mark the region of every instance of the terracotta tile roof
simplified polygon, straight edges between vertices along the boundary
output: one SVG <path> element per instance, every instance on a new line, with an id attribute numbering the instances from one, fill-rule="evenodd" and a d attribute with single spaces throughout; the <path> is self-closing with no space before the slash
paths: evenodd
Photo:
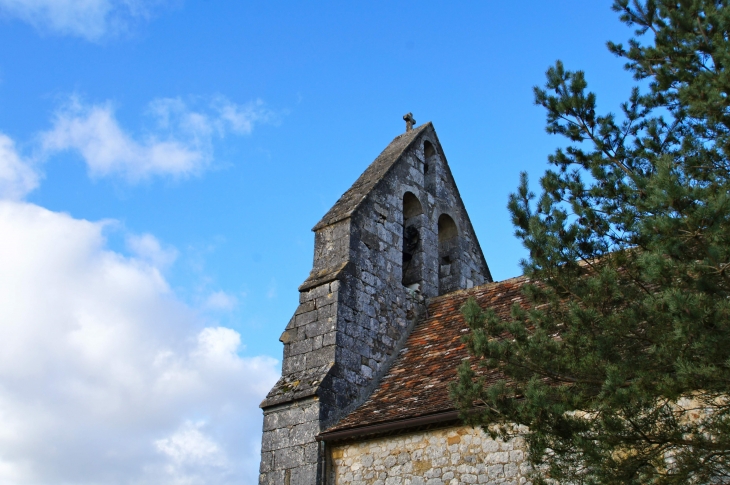
<path id="1" fill-rule="evenodd" d="M 348 190 L 344 193 L 336 203 L 314 227 L 313 231 L 350 217 L 356 208 L 360 205 L 375 186 L 385 175 L 415 139 L 428 127 L 432 126 L 430 121 L 410 131 L 400 135 L 393 140 L 370 165 Z"/>
<path id="2" fill-rule="evenodd" d="M 455 381 L 458 367 L 463 359 L 468 357 L 466 348 L 459 338 L 469 330 L 459 309 L 469 297 L 475 297 L 482 308 L 491 308 L 500 316 L 508 318 L 513 304 L 525 300 L 520 289 L 528 280 L 523 276 L 496 283 L 490 283 L 467 290 L 458 291 L 432 299 L 428 306 L 428 317 L 414 328 L 396 359 L 373 393 L 364 403 L 334 426 L 328 429 L 326 433 L 352 429 L 400 420 L 407 420 L 455 409 L 449 397 L 449 384 Z M 497 380 L 502 376 L 494 370 L 489 380 Z"/>

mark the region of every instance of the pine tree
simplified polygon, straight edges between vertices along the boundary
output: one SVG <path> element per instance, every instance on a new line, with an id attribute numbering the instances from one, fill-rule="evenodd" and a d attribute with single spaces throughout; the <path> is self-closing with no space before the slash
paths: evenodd
<path id="1" fill-rule="evenodd" d="M 545 89 L 535 88 L 535 102 L 547 110 L 547 132 L 568 138 L 567 146 L 548 157 L 552 167 L 540 179 L 541 195 L 530 193 L 526 173 L 508 203 L 517 234 L 530 253 L 521 265 L 530 282 L 525 289 L 530 308 L 513 307 L 511 319 L 504 320 L 470 300 L 462 310 L 472 330 L 465 340 L 472 357 L 463 364 L 451 392 L 465 420 L 506 438 L 525 426 L 530 459 L 543 480 L 560 483 L 647 484 L 730 483 L 730 70 L 730 10 L 722 0 L 615 0 L 613 8 L 635 32 L 627 46 L 608 42 L 609 50 L 623 59 L 638 83 L 617 115 L 596 113 L 596 95 L 588 91 L 583 71 L 567 71 L 560 61 L 548 70 Z M 490 386 L 479 377 L 484 368 L 501 370 L 506 379 Z"/>

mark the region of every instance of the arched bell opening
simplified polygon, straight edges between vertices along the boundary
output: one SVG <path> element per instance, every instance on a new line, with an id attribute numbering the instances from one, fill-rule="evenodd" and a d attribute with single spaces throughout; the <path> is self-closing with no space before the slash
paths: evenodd
<path id="1" fill-rule="evenodd" d="M 416 195 L 411 192 L 405 192 L 403 199 L 403 230 L 402 253 L 402 284 L 414 290 L 419 290 L 422 285 L 424 260 L 422 238 L 423 216 L 423 210 L 421 202 Z"/>
<path id="2" fill-rule="evenodd" d="M 442 214 L 438 220 L 439 285 L 439 294 L 445 294 L 458 288 L 460 276 L 459 271 L 459 263 L 458 259 L 459 249 L 458 229 L 453 219 L 448 214 Z"/>

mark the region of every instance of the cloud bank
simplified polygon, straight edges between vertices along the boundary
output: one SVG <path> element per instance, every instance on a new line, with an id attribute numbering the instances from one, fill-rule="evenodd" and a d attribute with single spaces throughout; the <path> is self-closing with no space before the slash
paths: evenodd
<path id="1" fill-rule="evenodd" d="M 17 200 L 22 198 L 38 186 L 40 176 L 29 160 L 23 158 L 17 151 L 13 140 L 0 132 L 0 199 L 8 199 Z"/>
<path id="2" fill-rule="evenodd" d="M 171 176 L 177 178 L 201 174 L 213 161 L 213 140 L 230 134 L 241 135 L 250 135 L 256 123 L 271 122 L 275 115 L 259 100 L 242 106 L 220 96 L 205 103 L 198 101 L 195 108 L 179 98 L 163 98 L 154 100 L 149 104 L 148 114 L 152 117 L 153 127 L 140 136 L 135 137 L 120 126 L 111 103 L 95 104 L 85 104 L 75 97 L 55 113 L 51 129 L 41 134 L 42 153 L 45 159 L 65 150 L 79 153 L 86 164 L 91 177 L 96 178 L 119 175 L 132 184 L 157 176 Z"/>
<path id="3" fill-rule="evenodd" d="M 178 251 L 150 234 L 128 234 L 125 240 L 129 256 L 108 249 L 104 233 L 115 221 L 87 222 L 22 201 L 27 194 L 37 188 L 42 177 L 42 164 L 62 152 L 76 152 L 85 163 L 91 177 L 121 177 L 131 184 L 154 177 L 180 178 L 202 173 L 212 164 L 214 140 L 230 135 L 250 135 L 256 124 L 274 119 L 260 100 L 242 106 L 222 97 L 188 99 L 168 98 L 154 100 L 146 110 L 153 124 L 140 136 L 122 128 L 111 103 L 87 104 L 73 98 L 55 113 L 50 129 L 40 134 L 33 158 L 22 155 L 13 140 L 0 132 L 0 437 L 0 483 L 10 485 L 85 484 L 184 485 L 257 484 L 262 415 L 257 406 L 278 377 L 278 361 L 267 356 L 241 357 L 241 334 L 229 328 L 214 325 L 198 311 L 227 312 L 238 306 L 238 298 L 223 291 L 214 292 L 195 309 L 181 302 L 169 286 L 163 273 L 178 258 Z"/>
<path id="4" fill-rule="evenodd" d="M 103 232 L 109 223 L 81 220 L 18 200 L 39 182 L 30 162 L 19 155 L 8 136 L 0 135 L 0 245 L 0 483 L 11 485 L 71 484 L 214 485 L 257 483 L 261 420 L 258 404 L 278 376 L 277 361 L 268 357 L 240 357 L 241 335 L 228 327 L 209 326 L 197 312 L 176 299 L 161 271 L 174 262 L 178 252 L 149 234 L 128 236 L 127 245 L 133 257 L 108 250 Z M 206 304 L 220 309 L 235 306 L 235 298 L 220 291 Z"/>
<path id="5" fill-rule="evenodd" d="M 178 258 L 178 251 L 173 247 L 164 247 L 157 238 L 150 234 L 146 233 L 141 235 L 133 234 L 128 235 L 126 239 L 126 244 L 128 248 L 134 255 L 158 268 L 167 268 Z"/>
<path id="6" fill-rule="evenodd" d="M 32 25 L 37 29 L 63 35 L 71 35 L 95 41 L 109 35 L 114 35 L 126 31 L 133 22 L 149 18 L 154 7 L 166 2 L 159 0 L 0 0 L 0 12 L 8 16 L 15 17 Z"/>

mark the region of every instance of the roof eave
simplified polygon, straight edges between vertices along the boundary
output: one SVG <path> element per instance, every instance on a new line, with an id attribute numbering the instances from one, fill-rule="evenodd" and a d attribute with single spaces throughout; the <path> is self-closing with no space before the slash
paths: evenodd
<path id="1" fill-rule="evenodd" d="M 389 421 L 346 429 L 330 431 L 324 431 L 316 436 L 316 440 L 330 443 L 337 442 L 349 441 L 367 437 L 368 438 L 389 434 L 400 433 L 425 427 L 432 427 L 436 425 L 445 426 L 459 422 L 459 412 L 456 410 L 448 410 L 450 411 L 441 412 L 415 417 Z"/>

